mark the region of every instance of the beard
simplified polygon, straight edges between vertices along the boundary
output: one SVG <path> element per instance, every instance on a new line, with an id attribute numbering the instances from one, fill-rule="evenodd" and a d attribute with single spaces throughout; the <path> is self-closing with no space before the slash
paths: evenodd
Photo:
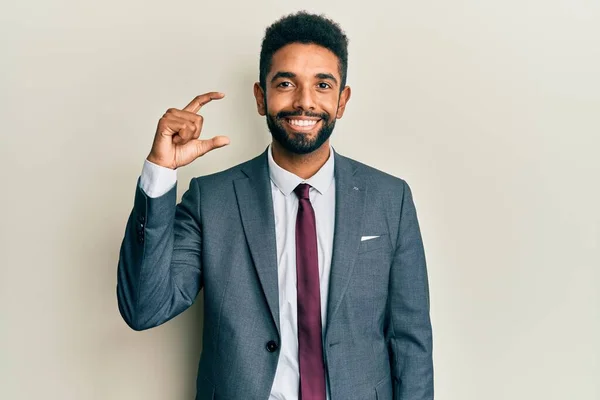
<path id="1" fill-rule="evenodd" d="M 265 101 L 265 108 L 267 109 L 266 118 L 268 128 L 274 140 L 278 142 L 283 148 L 292 153 L 297 154 L 308 154 L 318 149 L 328 140 L 332 133 L 335 125 L 335 117 L 330 123 L 330 118 L 328 114 L 324 113 L 321 114 L 308 112 L 302 113 L 302 111 L 292 112 L 282 111 L 273 116 L 269 113 Z M 322 124 L 321 128 L 313 139 L 309 139 L 306 134 L 300 132 L 295 134 L 288 134 L 284 126 L 286 117 L 303 116 L 321 119 Z"/>

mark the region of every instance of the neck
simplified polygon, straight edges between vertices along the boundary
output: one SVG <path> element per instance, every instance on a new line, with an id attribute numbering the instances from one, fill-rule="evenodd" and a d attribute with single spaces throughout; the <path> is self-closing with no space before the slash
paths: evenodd
<path id="1" fill-rule="evenodd" d="M 330 151 L 329 138 L 326 142 L 316 150 L 307 154 L 298 154 L 292 153 L 285 149 L 275 140 L 272 141 L 272 153 L 274 161 L 282 168 L 306 180 L 313 176 L 326 162 L 330 156 Z"/>

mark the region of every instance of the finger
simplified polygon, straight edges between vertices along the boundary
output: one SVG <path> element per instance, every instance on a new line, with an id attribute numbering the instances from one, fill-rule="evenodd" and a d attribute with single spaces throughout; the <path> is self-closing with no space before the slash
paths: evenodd
<path id="1" fill-rule="evenodd" d="M 164 118 L 164 123 L 166 127 L 169 131 L 174 131 L 175 133 L 171 135 L 173 138 L 173 143 L 178 144 L 186 143 L 193 138 L 196 133 L 199 129 L 198 125 L 186 119 L 177 117 L 173 115 L 169 115 Z"/>
<path id="2" fill-rule="evenodd" d="M 175 109 L 176 108 L 170 108 L 165 115 L 172 115 L 195 123 L 198 119 L 202 120 L 203 116 L 198 114 L 187 111 Z"/>
<path id="3" fill-rule="evenodd" d="M 227 136 L 217 136 L 210 139 L 202 140 L 197 140 L 193 142 L 196 146 L 198 157 L 202 156 L 212 150 L 228 145 L 231 142 Z"/>
<path id="4" fill-rule="evenodd" d="M 219 92 L 209 92 L 195 97 L 183 110 L 191 112 L 196 113 L 206 104 L 213 100 L 222 99 L 226 94 Z"/>
<path id="5" fill-rule="evenodd" d="M 202 121 L 199 121 L 195 126 L 196 128 L 193 133 L 192 135 L 192 139 L 198 139 L 201 134 L 202 125 Z"/>
<path id="6" fill-rule="evenodd" d="M 168 116 L 173 116 L 190 122 L 190 123 L 194 124 L 195 128 L 193 132 L 192 138 L 197 139 L 200 135 L 203 124 L 203 120 L 204 120 L 203 116 L 193 113 L 186 111 L 179 110 L 175 109 L 169 109 L 165 115 Z"/>
<path id="7" fill-rule="evenodd" d="M 181 131 L 186 129 L 187 126 L 192 126 L 193 124 L 187 120 L 176 117 L 167 115 L 161 118 L 158 125 L 158 129 L 159 133 L 163 136 L 174 136 L 178 135 Z"/>

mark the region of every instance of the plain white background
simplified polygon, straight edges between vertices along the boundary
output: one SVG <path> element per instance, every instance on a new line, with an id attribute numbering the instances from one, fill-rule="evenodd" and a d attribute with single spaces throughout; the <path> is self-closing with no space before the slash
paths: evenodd
<path id="1" fill-rule="evenodd" d="M 142 164 L 149 151 L 158 120 L 169 107 L 181 108 L 198 94 L 214 90 L 226 92 L 226 99 L 204 107 L 204 135 L 229 134 L 232 145 L 207 155 L 179 172 L 179 197 L 187 189 L 190 178 L 234 166 L 262 152 L 271 139 L 263 118 L 256 113 L 251 86 L 258 78 L 258 58 L 265 27 L 281 16 L 300 9 L 326 14 L 340 23 L 350 37 L 348 82 L 354 93 L 333 134 L 333 146 L 341 153 L 408 180 L 412 188 L 424 237 L 430 277 L 435 350 L 436 400 L 600 400 L 599 288 L 600 246 L 600 159 L 600 2 L 589 0 L 419 1 L 302 1 L 174 1 L 108 0 L 103 2 L 26 0 L 2 3 L 0 14 L 1 209 L 0 266 L 0 399 L 192 399 L 201 344 L 202 314 L 201 299 L 185 313 L 161 327 L 140 333 L 129 330 L 118 314 L 115 290 L 118 252 Z"/>

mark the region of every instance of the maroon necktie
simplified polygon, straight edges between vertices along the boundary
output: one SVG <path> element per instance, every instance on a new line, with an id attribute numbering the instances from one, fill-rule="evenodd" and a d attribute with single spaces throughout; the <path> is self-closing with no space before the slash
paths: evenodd
<path id="1" fill-rule="evenodd" d="M 300 378 L 299 400 L 326 400 L 325 372 L 323 360 L 320 292 L 316 226 L 315 215 L 309 197 L 310 184 L 299 184 L 294 191 L 298 197 L 299 202 L 296 225 L 296 252 L 297 286 L 298 338 L 298 350 Z"/>

